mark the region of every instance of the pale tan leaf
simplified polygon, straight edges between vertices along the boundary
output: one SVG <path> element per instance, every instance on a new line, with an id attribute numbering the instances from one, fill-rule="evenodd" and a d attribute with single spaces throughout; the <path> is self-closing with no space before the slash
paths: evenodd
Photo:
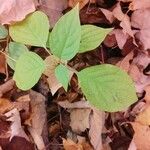
<path id="1" fill-rule="evenodd" d="M 46 146 L 42 143 L 44 143 L 42 137 L 42 132 L 44 128 L 44 124 L 46 123 L 46 116 L 47 118 L 45 107 L 45 97 L 39 93 L 36 92 L 31 90 L 30 92 L 30 96 L 31 102 L 30 100 L 31 108 L 31 127 L 28 128 L 29 131 L 33 137 L 34 141 L 38 148 L 42 149 Z"/>
<path id="2" fill-rule="evenodd" d="M 95 150 L 101 150 L 102 148 L 102 138 L 101 133 L 102 135 L 102 130 L 104 123 L 105 113 L 95 109 L 93 109 L 93 112 L 90 117 L 90 126 L 89 135 L 91 143 L 93 146 Z"/>
<path id="3" fill-rule="evenodd" d="M 0 6 L 0 24 L 9 24 L 19 21 L 23 20 L 26 16 L 27 15 L 30 13 L 35 11 L 35 8 L 33 0 L 20 0 L 22 1 L 18 0 L 1 0 L 0 3 L 1 3 Z"/>
<path id="4" fill-rule="evenodd" d="M 110 11 L 106 9 L 102 8 L 100 8 L 103 13 L 109 22 L 112 23 L 114 20 L 115 19 L 113 13 Z"/>
<path id="5" fill-rule="evenodd" d="M 135 11 L 134 11 L 131 17 L 131 22 L 132 26 L 138 29 L 139 29 L 141 30 L 137 31 L 136 36 L 142 43 L 144 47 L 145 50 L 150 48 L 150 44 L 149 40 L 150 36 L 150 20 L 146 18 L 149 18 L 150 14 L 150 9 L 140 9 Z"/>
<path id="6" fill-rule="evenodd" d="M 58 102 L 58 106 L 59 105 L 64 108 L 72 109 L 79 108 L 91 108 L 90 103 L 89 105 L 88 101 L 82 100 L 77 102 L 71 103 L 70 102 L 66 100 L 67 101 L 62 101 Z"/>
<path id="7" fill-rule="evenodd" d="M 120 21 L 121 21 L 120 25 L 123 29 L 124 34 L 125 33 L 128 33 L 132 38 L 133 36 L 133 31 L 131 29 L 131 25 L 129 16 L 126 15 L 128 14 L 124 14 L 121 9 L 120 3 L 117 3 L 116 7 L 113 9 L 113 13 L 114 17 L 115 17 Z"/>
<path id="8" fill-rule="evenodd" d="M 150 146 L 150 137 L 149 139 L 150 135 L 150 130 L 149 126 L 141 125 L 140 123 L 134 122 L 132 123 L 131 123 L 133 127 L 135 134 L 134 132 L 133 140 L 137 148 L 137 150 L 149 150 Z"/>
<path id="9" fill-rule="evenodd" d="M 69 0 L 68 4 L 70 8 L 71 6 L 72 8 L 76 6 L 77 4 L 78 2 L 79 4 L 80 9 L 82 9 L 87 3 L 88 5 L 89 0 Z"/>
<path id="10" fill-rule="evenodd" d="M 129 54 L 116 64 L 116 65 L 125 71 L 128 72 L 130 68 L 130 62 L 129 61 L 133 59 L 134 54 L 132 50 Z"/>
<path id="11" fill-rule="evenodd" d="M 148 0 L 132 0 L 132 1 L 129 6 L 130 11 L 131 10 L 135 10 L 140 9 L 150 8 L 150 1 Z"/>
<path id="12" fill-rule="evenodd" d="M 137 148 L 133 140 L 132 140 L 129 146 L 128 150 L 137 150 Z"/>
<path id="13" fill-rule="evenodd" d="M 15 107 L 14 109 L 13 109 L 10 111 L 6 113 L 5 114 L 6 117 L 8 117 L 7 121 L 11 121 L 12 123 L 10 129 L 11 127 L 11 135 L 10 140 L 15 136 L 23 137 L 24 138 L 29 141 L 29 139 L 22 127 L 21 124 L 21 120 L 19 112 Z"/>
<path id="14" fill-rule="evenodd" d="M 150 125 L 150 105 L 147 105 L 145 109 L 141 112 L 140 113 L 136 118 L 136 121 L 144 125 Z"/>
<path id="15" fill-rule="evenodd" d="M 67 139 L 67 140 L 63 138 L 63 145 L 65 150 L 84 150 L 81 144 L 77 144 L 72 141 L 71 139 Z"/>
<path id="16" fill-rule="evenodd" d="M 83 108 L 85 109 L 75 109 L 71 110 L 70 114 L 70 118 L 71 120 L 70 125 L 73 131 L 77 133 L 79 133 L 84 132 L 88 127 L 89 129 L 89 117 L 91 110 L 92 109 L 87 109 Z"/>
<path id="17" fill-rule="evenodd" d="M 145 94 L 144 100 L 148 103 L 150 103 L 150 85 L 146 87 L 145 90 L 146 93 Z"/>

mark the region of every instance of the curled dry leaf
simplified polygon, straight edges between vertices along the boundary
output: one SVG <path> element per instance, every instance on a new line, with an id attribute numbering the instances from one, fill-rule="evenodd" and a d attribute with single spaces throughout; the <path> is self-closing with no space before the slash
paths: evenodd
<path id="1" fill-rule="evenodd" d="M 6 59 L 4 54 L 0 53 L 0 74 L 4 74 L 5 76 L 6 72 Z"/>
<path id="2" fill-rule="evenodd" d="M 10 129 L 11 127 L 11 134 L 10 141 L 13 137 L 17 136 L 22 137 L 29 141 L 29 139 L 22 127 L 21 124 L 21 120 L 19 112 L 15 107 L 14 109 L 13 109 L 10 111 L 6 113 L 5 114 L 6 117 L 8 117 L 7 121 L 11 121 L 12 123 Z"/>
<path id="3" fill-rule="evenodd" d="M 133 31 L 131 30 L 131 26 L 130 19 L 128 15 L 123 13 L 121 9 L 120 3 L 117 3 L 116 7 L 113 9 L 113 13 L 114 17 L 118 19 L 120 21 L 121 21 L 120 25 L 123 29 L 124 34 L 125 33 L 128 33 L 132 38 L 133 36 Z"/>
<path id="4" fill-rule="evenodd" d="M 35 11 L 35 8 L 33 0 L 22 0 L 24 1 L 16 0 L 1 0 L 0 11 L 0 24 L 11 24 L 15 22 L 23 20 L 26 16 L 27 15 L 30 13 Z"/>

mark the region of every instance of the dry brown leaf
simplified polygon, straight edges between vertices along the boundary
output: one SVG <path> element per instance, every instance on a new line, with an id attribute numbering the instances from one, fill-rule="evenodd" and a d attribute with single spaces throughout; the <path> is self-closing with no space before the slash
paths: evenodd
<path id="1" fill-rule="evenodd" d="M 71 103 L 70 102 L 66 100 L 67 101 L 62 101 L 58 102 L 58 106 L 59 105 L 64 108 L 72 109 L 79 108 L 91 108 L 90 103 L 89 105 L 88 101 L 82 100 L 77 102 Z"/>
<path id="2" fill-rule="evenodd" d="M 145 94 L 144 100 L 148 103 L 150 103 L 150 85 L 146 87 L 145 90 L 146 93 Z"/>
<path id="3" fill-rule="evenodd" d="M 71 139 L 67 139 L 67 140 L 63 138 L 63 145 L 65 150 L 84 150 L 81 144 L 77 144 L 72 141 Z"/>
<path id="4" fill-rule="evenodd" d="M 109 22 L 112 23 L 114 20 L 115 19 L 113 13 L 110 11 L 106 9 L 102 8 L 99 9 L 103 12 L 103 13 Z"/>
<path id="5" fill-rule="evenodd" d="M 116 65 L 125 71 L 128 72 L 130 67 L 130 62 L 129 61 L 133 59 L 134 54 L 132 50 L 129 54 L 116 64 Z"/>
<path id="6" fill-rule="evenodd" d="M 0 53 L 0 73 L 2 74 L 6 74 L 6 59 L 4 54 Z"/>
<path id="7" fill-rule="evenodd" d="M 150 125 L 150 105 L 147 105 L 145 109 L 141 112 L 140 113 L 136 118 L 136 121 L 144 125 Z"/>
<path id="8" fill-rule="evenodd" d="M 132 0 L 132 1 L 129 6 L 130 11 L 131 10 L 135 10 L 140 9 L 150 8 L 150 1 L 148 0 Z"/>
<path id="9" fill-rule="evenodd" d="M 88 127 L 89 129 L 89 117 L 91 110 L 92 109 L 74 109 L 72 110 L 71 110 L 70 114 L 70 118 L 71 120 L 70 125 L 71 127 L 74 132 L 79 133 L 84 132 Z"/>
<path id="10" fill-rule="evenodd" d="M 44 142 L 41 135 L 42 135 L 42 130 L 43 132 L 44 125 L 46 122 L 46 118 L 45 101 L 45 97 L 39 93 L 38 93 L 34 91 L 30 91 L 30 96 L 31 102 L 30 100 L 31 108 L 31 127 L 28 127 L 28 129 L 31 134 L 33 138 L 35 143 L 39 149 L 41 149 L 45 148 Z"/>
<path id="11" fill-rule="evenodd" d="M 66 9 L 67 7 L 67 0 L 40 0 L 41 4 L 40 2 L 40 10 L 44 11 L 47 15 L 49 18 L 50 26 L 53 27 L 58 20 L 63 14 L 62 11 Z"/>
<path id="12" fill-rule="evenodd" d="M 1 0 L 0 9 L 0 24 L 9 24 L 19 21 L 23 20 L 26 16 L 27 15 L 30 13 L 35 11 L 35 8 L 33 0 L 22 0 L 24 1 L 16 0 Z"/>
<path id="13" fill-rule="evenodd" d="M 123 47 L 125 44 L 129 36 L 128 34 L 124 33 L 122 29 L 115 29 L 110 33 L 111 35 L 114 34 L 119 48 L 122 49 L 123 49 Z"/>
<path id="14" fill-rule="evenodd" d="M 150 137 L 149 139 L 150 135 L 150 130 L 149 126 L 141 125 L 140 123 L 134 122 L 132 123 L 131 123 L 133 127 L 135 134 L 134 132 L 133 140 L 137 148 L 137 150 L 149 150 L 150 148 Z"/>
<path id="15" fill-rule="evenodd" d="M 128 14 L 124 14 L 121 9 L 120 3 L 117 3 L 116 7 L 113 9 L 113 13 L 114 17 L 115 17 L 120 21 L 121 21 L 120 25 L 123 29 L 124 34 L 125 33 L 128 33 L 132 38 L 133 36 L 133 31 L 131 29 L 131 25 L 129 16 L 126 15 Z"/>
<path id="16" fill-rule="evenodd" d="M 7 121 L 11 121 L 12 123 L 10 129 L 11 127 L 11 134 L 10 141 L 13 137 L 17 136 L 22 137 L 29 141 L 29 139 L 22 127 L 21 122 L 21 120 L 19 112 L 15 107 L 14 109 L 13 109 L 10 111 L 6 113 L 5 114 L 6 117 L 8 117 Z"/>
<path id="17" fill-rule="evenodd" d="M 145 50 L 150 48 L 150 44 L 149 40 L 150 36 L 150 20 L 146 18 L 149 18 L 150 14 L 150 9 L 142 9 L 134 11 L 131 17 L 131 22 L 132 26 L 138 29 L 140 29 L 140 31 L 137 31 L 136 36 L 142 43 L 144 47 Z"/>
<path id="18" fill-rule="evenodd" d="M 90 126 L 89 133 L 90 141 L 93 146 L 95 150 L 101 150 L 102 148 L 102 138 L 101 133 L 102 135 L 102 130 L 104 123 L 104 121 L 105 113 L 95 109 L 93 109 L 93 112 L 90 117 Z"/>
<path id="19" fill-rule="evenodd" d="M 79 4 L 80 9 L 82 9 L 87 3 L 88 5 L 89 0 L 69 0 L 68 4 L 70 8 L 71 6 L 72 8 L 77 5 L 78 2 Z"/>

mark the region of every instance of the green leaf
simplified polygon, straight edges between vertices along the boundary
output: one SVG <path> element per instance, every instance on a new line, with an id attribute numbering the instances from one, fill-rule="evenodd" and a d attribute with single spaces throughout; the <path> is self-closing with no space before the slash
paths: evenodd
<path id="1" fill-rule="evenodd" d="M 20 43 L 14 42 L 10 42 L 8 47 L 8 51 L 9 57 L 7 58 L 7 62 L 10 67 L 14 70 L 15 70 L 15 66 L 16 62 L 14 61 L 17 61 L 20 56 L 24 53 L 28 51 L 28 48 L 24 45 Z M 10 57 L 13 59 L 8 58 Z"/>
<path id="2" fill-rule="evenodd" d="M 58 57 L 63 60 L 69 60 L 73 58 L 77 53 L 79 51 L 79 47 L 81 35 L 81 29 L 79 17 L 79 7 L 77 4 L 77 6 L 60 18 L 60 19 L 56 24 L 51 33 L 49 39 L 49 46 L 51 50 L 52 53 Z"/>
<path id="3" fill-rule="evenodd" d="M 80 44 L 79 53 L 83 53 L 94 49 L 96 48 L 102 43 L 106 36 L 112 29 L 105 29 L 92 25 L 84 25 L 82 26 L 81 27 L 81 40 Z"/>
<path id="4" fill-rule="evenodd" d="M 1 24 L 0 26 L 0 39 L 3 39 L 7 37 L 8 33 L 7 29 L 3 26 Z"/>
<path id="5" fill-rule="evenodd" d="M 56 77 L 58 81 L 62 84 L 65 90 L 67 91 L 68 87 L 69 79 L 69 71 L 64 65 L 60 64 L 60 65 L 56 67 L 55 72 Z"/>
<path id="6" fill-rule="evenodd" d="M 20 22 L 10 26 L 9 30 L 11 38 L 15 41 L 18 42 L 29 45 L 35 46 L 46 47 L 46 44 L 49 32 L 49 22 L 47 17 L 44 13 L 40 11 L 37 11 L 32 14 L 28 16 L 27 17 L 26 19 Z"/>
<path id="7" fill-rule="evenodd" d="M 13 79 L 15 80 L 18 87 L 19 88 L 23 90 L 28 90 L 34 86 L 38 81 L 45 69 L 45 64 L 41 57 L 39 57 L 36 53 L 32 52 L 27 52 L 25 53 L 19 57 L 19 58 L 16 63 L 16 66 L 14 75 Z"/>
<path id="8" fill-rule="evenodd" d="M 81 88 L 86 97 L 90 102 L 92 104 L 96 107 L 104 111 L 113 112 L 122 110 L 127 107 L 134 103 L 137 99 L 135 88 L 133 83 L 131 79 L 127 74 L 126 72 L 115 66 L 107 64 L 103 64 L 105 65 L 99 65 L 87 68 L 83 70 L 82 70 L 78 73 L 78 77 Z"/>

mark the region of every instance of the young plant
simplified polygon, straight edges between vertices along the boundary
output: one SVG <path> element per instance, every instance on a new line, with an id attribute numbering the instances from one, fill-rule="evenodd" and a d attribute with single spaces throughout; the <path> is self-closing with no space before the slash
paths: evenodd
<path id="1" fill-rule="evenodd" d="M 46 71 L 53 72 L 58 80 L 63 86 L 66 91 L 67 91 L 70 78 L 70 69 L 72 72 L 73 69 L 67 65 L 67 61 L 71 60 L 77 53 L 83 53 L 96 48 L 103 41 L 105 37 L 112 29 L 104 29 L 91 25 L 80 25 L 79 12 L 78 4 L 77 6 L 60 18 L 50 33 L 49 32 L 49 24 L 47 16 L 43 12 L 37 11 L 28 16 L 26 19 L 9 27 L 9 31 L 11 38 L 16 42 L 10 42 L 8 52 L 9 53 L 8 62 L 11 68 L 15 70 L 13 79 L 15 80 L 18 87 L 23 90 L 28 90 L 34 86 L 38 81 L 42 74 Z M 137 99 L 135 90 L 134 85 L 131 78 L 124 71 L 117 67 L 109 64 L 101 64 L 103 65 L 98 65 L 81 70 L 80 72 L 74 71 L 78 76 L 79 84 L 83 93 L 88 101 L 96 107 L 102 110 L 112 112 L 121 110 L 129 106 L 134 103 Z M 28 50 L 23 44 L 34 46 L 43 47 L 50 55 L 51 60 L 47 65 L 43 59 L 35 53 Z"/>

